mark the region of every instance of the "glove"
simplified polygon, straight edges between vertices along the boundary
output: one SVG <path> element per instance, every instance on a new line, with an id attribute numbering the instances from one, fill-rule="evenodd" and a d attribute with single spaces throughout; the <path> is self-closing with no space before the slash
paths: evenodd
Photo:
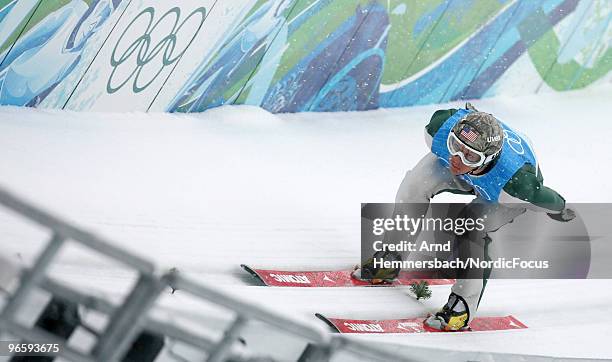
<path id="1" fill-rule="evenodd" d="M 469 102 L 467 102 L 465 106 L 465 109 L 470 110 L 472 110 L 478 112 L 478 110 Z"/>
<path id="2" fill-rule="evenodd" d="M 369 259 L 363 264 L 361 272 L 361 278 L 369 280 L 374 284 L 378 284 L 393 280 L 399 276 L 400 268 L 374 268 L 373 264 L 374 259 L 393 260 L 401 260 L 401 256 L 397 253 L 393 252 L 383 252 L 379 251 L 374 254 L 372 258 Z"/>
<path id="3" fill-rule="evenodd" d="M 567 208 L 558 213 L 559 214 L 547 213 L 547 214 L 551 219 L 562 222 L 568 222 L 572 220 L 576 217 L 576 214 L 574 210 Z"/>

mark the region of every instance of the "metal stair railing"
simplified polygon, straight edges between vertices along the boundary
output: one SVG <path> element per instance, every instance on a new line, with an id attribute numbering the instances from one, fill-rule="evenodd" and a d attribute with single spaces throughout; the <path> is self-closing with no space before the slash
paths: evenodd
<path id="1" fill-rule="evenodd" d="M 0 187 L 0 205 L 50 230 L 52 236 L 30 269 L 22 269 L 17 288 L 8 297 L 7 302 L 0 312 L 0 333 L 4 332 L 26 341 L 45 341 L 49 343 L 59 343 L 64 346 L 59 355 L 68 360 L 82 362 L 105 362 L 120 361 L 140 332 L 146 330 L 159 333 L 170 339 L 182 342 L 198 349 L 207 355 L 207 361 L 244 360 L 244 356 L 236 355 L 232 349 L 246 324 L 252 320 L 262 322 L 271 327 L 306 340 L 316 351 L 316 360 L 330 360 L 338 351 L 347 352 L 370 360 L 391 361 L 408 361 L 404 357 L 340 335 L 332 335 L 314 327 L 289 318 L 192 281 L 174 271 L 159 276 L 155 272 L 155 265 L 146 259 L 115 246 L 107 240 L 74 226 L 47 212 L 17 197 Z M 117 261 L 138 272 L 138 279 L 121 305 L 116 305 L 102 297 L 87 294 L 53 279 L 46 272 L 61 249 L 67 242 L 75 242 L 85 246 L 91 250 Z M 73 302 L 88 310 L 95 310 L 108 316 L 109 320 L 104 329 L 96 333 L 97 340 L 90 352 L 86 353 L 70 347 L 60 338 L 38 327 L 21 325 L 16 318 L 32 291 L 39 288 L 53 295 Z M 179 326 L 153 318 L 150 313 L 162 291 L 169 287 L 179 289 L 195 297 L 220 306 L 235 313 L 235 317 L 220 339 L 215 341 L 207 337 L 198 335 Z"/>

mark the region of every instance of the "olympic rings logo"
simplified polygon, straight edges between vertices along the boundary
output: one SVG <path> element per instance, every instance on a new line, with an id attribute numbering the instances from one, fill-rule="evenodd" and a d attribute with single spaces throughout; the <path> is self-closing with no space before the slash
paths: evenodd
<path id="1" fill-rule="evenodd" d="M 111 55 L 110 64 L 113 69 L 107 83 L 107 92 L 111 94 L 117 92 L 133 78 L 133 92 L 138 93 L 150 86 L 164 70 L 168 66 L 172 65 L 181 58 L 199 33 L 206 18 L 206 8 L 202 7 L 195 9 L 180 23 L 181 11 L 179 7 L 174 7 L 168 11 L 155 22 L 155 11 L 154 7 L 148 7 L 139 13 L 128 25 L 119 38 Z M 125 46 L 129 41 L 124 39 L 135 32 L 132 28 L 141 27 L 143 22 L 147 25 L 145 31 L 129 45 Z M 183 30 L 187 24 L 197 26 L 191 35 L 183 35 L 187 30 Z M 157 43 L 152 43 L 163 36 Z M 172 25 L 171 30 L 167 32 L 170 25 Z"/>
<path id="2" fill-rule="evenodd" d="M 523 155 L 525 152 L 524 146 L 523 146 L 521 138 L 515 133 L 511 131 L 505 130 L 504 131 L 504 135 L 507 143 L 510 148 L 515 152 L 520 155 Z M 510 137 L 510 134 L 512 134 L 512 137 Z"/>

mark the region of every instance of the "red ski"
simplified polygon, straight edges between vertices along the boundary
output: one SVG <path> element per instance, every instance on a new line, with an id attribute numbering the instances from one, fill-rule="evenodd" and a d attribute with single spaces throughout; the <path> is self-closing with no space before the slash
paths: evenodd
<path id="1" fill-rule="evenodd" d="M 241 267 L 267 286 L 286 287 L 343 287 L 366 286 L 374 286 L 368 281 L 358 279 L 353 276 L 353 270 L 327 271 L 285 271 L 261 269 L 255 269 L 243 264 Z M 428 279 L 420 277 L 418 272 L 401 272 L 398 278 L 391 283 L 381 284 L 375 286 L 408 286 L 416 282 L 425 281 L 432 285 L 448 285 L 454 283 L 455 279 Z"/>
<path id="2" fill-rule="evenodd" d="M 380 334 L 389 333 L 449 333 L 430 328 L 424 325 L 425 317 L 404 319 L 380 320 L 362 320 L 333 318 L 329 318 L 317 313 L 317 317 L 328 324 L 334 331 L 344 334 L 357 333 L 376 333 Z M 456 333 L 486 331 L 493 331 L 519 329 L 525 329 L 528 327 L 511 315 L 503 317 L 476 317 L 470 324 L 470 328 L 466 330 L 458 332 L 449 332 Z"/>

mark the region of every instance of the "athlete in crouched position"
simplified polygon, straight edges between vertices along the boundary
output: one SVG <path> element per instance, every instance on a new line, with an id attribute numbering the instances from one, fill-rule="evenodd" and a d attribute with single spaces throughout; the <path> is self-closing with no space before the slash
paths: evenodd
<path id="1" fill-rule="evenodd" d="M 475 195 L 475 199 L 466 207 L 468 214 L 471 208 L 477 208 L 477 213 L 487 213 L 484 230 L 467 233 L 462 237 L 469 245 L 469 256 L 487 258 L 487 245 L 492 241 L 488 234 L 509 223 L 528 209 L 547 213 L 552 218 L 559 221 L 571 221 L 575 216 L 574 211 L 565 207 L 565 200 L 555 191 L 543 185 L 543 177 L 528 139 L 487 113 L 478 111 L 468 103 L 465 109 L 436 110 L 425 130 L 426 141 L 431 151 L 412 170 L 407 172 L 397 194 L 394 215 L 403 214 L 418 216 L 425 214 L 431 198 L 444 191 Z M 448 331 L 465 329 L 474 317 L 483 293 L 490 271 L 483 270 L 479 277 L 458 278 L 446 303 L 437 313 L 428 317 L 425 324 L 431 328 Z M 366 263 L 361 271 L 361 276 L 374 281 L 388 280 L 397 277 L 399 269 L 375 269 L 371 263 Z M 399 255 L 386 255 L 377 255 L 386 259 L 399 259 Z"/>

